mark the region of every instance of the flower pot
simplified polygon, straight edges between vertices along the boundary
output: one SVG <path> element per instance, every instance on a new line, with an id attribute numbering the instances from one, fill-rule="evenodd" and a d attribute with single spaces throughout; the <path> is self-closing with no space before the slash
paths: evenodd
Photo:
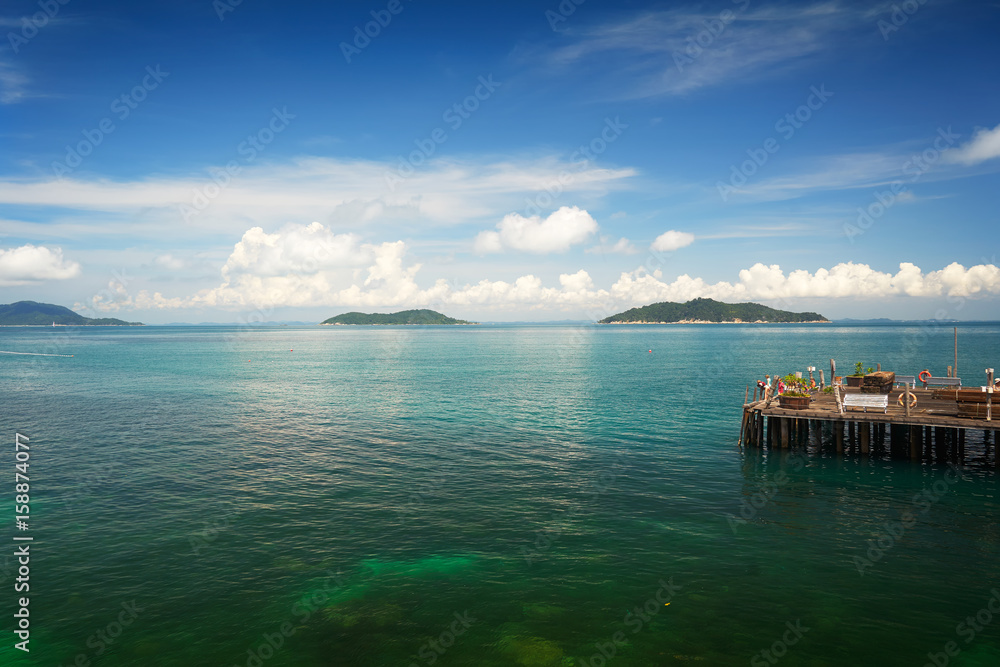
<path id="1" fill-rule="evenodd" d="M 845 378 L 847 386 L 852 387 L 860 387 L 865 376 L 848 376 Z"/>
<path id="2" fill-rule="evenodd" d="M 782 395 L 779 395 L 778 399 L 780 408 L 800 410 L 808 409 L 810 405 L 811 397 L 794 397 Z"/>

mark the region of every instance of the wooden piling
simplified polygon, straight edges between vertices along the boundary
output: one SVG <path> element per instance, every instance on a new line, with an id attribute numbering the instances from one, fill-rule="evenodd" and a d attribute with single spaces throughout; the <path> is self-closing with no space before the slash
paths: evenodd
<path id="1" fill-rule="evenodd" d="M 844 450 L 844 422 L 839 420 L 832 422 L 834 432 L 835 446 L 836 452 L 839 454 L 843 454 Z"/>
<path id="2" fill-rule="evenodd" d="M 860 446 L 860 450 L 863 455 L 868 455 L 870 452 L 870 426 L 868 422 L 858 422 Z"/>
<path id="3" fill-rule="evenodd" d="M 923 431 L 922 427 L 911 425 L 909 428 L 909 436 L 910 460 L 916 462 L 920 460 L 922 452 L 922 439 Z"/>

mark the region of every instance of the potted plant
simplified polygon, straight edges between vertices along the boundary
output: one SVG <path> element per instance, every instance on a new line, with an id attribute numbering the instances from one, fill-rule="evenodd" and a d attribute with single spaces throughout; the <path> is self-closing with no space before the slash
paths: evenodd
<path id="1" fill-rule="evenodd" d="M 865 373 L 863 367 L 862 362 L 856 362 L 855 367 L 855 372 L 845 378 L 847 386 L 854 387 L 860 387 Z"/>
<path id="2" fill-rule="evenodd" d="M 782 408 L 800 410 L 808 409 L 811 401 L 811 396 L 808 392 L 791 390 L 793 391 L 786 391 L 778 397 L 779 401 L 779 406 Z"/>

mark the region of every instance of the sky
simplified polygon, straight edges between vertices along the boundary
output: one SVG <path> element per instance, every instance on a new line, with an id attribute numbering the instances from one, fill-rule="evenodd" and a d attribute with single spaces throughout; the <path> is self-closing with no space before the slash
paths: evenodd
<path id="1" fill-rule="evenodd" d="M 10 1 L 0 9 L 0 303 L 31 300 L 67 305 L 83 315 L 150 323 L 316 321 L 347 311 L 383 312 L 422 307 L 477 321 L 596 320 L 633 306 L 703 297 L 819 312 L 831 318 L 1000 319 L 1000 250 L 996 198 L 1000 177 L 1000 10 L 997 3 L 937 0 L 878 3 L 717 0 L 699 3 L 580 0 L 486 3 L 391 0 L 280 3 L 261 0 L 153 0 L 137 3 L 72 0 Z"/>

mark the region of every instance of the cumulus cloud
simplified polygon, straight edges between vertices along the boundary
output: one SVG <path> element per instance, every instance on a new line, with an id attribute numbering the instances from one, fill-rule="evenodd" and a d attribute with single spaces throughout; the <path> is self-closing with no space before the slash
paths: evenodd
<path id="1" fill-rule="evenodd" d="M 611 289 L 612 296 L 624 300 L 632 300 L 645 303 L 664 300 L 681 301 L 702 297 L 731 301 L 758 299 L 819 298 L 881 298 L 893 296 L 932 297 L 950 296 L 970 297 L 1000 294 L 1000 268 L 992 264 L 974 266 L 968 269 L 957 263 L 925 274 L 913 263 L 900 263 L 898 273 L 879 272 L 867 265 L 848 262 L 839 264 L 829 269 L 822 268 L 812 273 L 800 269 L 787 274 L 777 265 L 756 264 L 739 272 L 737 281 L 710 284 L 685 274 L 668 283 L 662 282 L 657 276 L 644 273 L 623 273 Z"/>
<path id="2" fill-rule="evenodd" d="M 948 161 L 968 165 L 974 165 L 987 160 L 1000 157 L 1000 124 L 991 130 L 984 128 L 977 131 L 970 141 L 946 153 L 945 156 Z"/>
<path id="3" fill-rule="evenodd" d="M 651 246 L 652 250 L 660 252 L 671 252 L 690 245 L 695 240 L 695 236 L 690 233 L 671 230 L 658 236 L 653 242 Z"/>
<path id="4" fill-rule="evenodd" d="M 477 237 L 474 244 L 475 251 L 482 254 L 500 252 L 506 249 L 511 249 L 542 254 L 557 252 L 564 252 L 573 246 L 584 242 L 598 230 L 598 224 L 588 212 L 577 207 L 569 207 L 563 206 L 543 220 L 540 216 L 524 217 L 517 213 L 509 213 L 497 226 L 498 231 L 483 231 Z"/>
<path id="5" fill-rule="evenodd" d="M 80 272 L 80 264 L 66 260 L 60 248 L 51 249 L 47 247 L 27 244 L 18 248 L 0 249 L 0 286 L 14 286 L 50 280 L 62 280 L 76 277 Z"/>
<path id="6" fill-rule="evenodd" d="M 406 262 L 407 248 L 403 241 L 369 244 L 350 235 L 336 234 L 317 222 L 307 226 L 289 225 L 272 234 L 255 227 L 246 232 L 222 268 L 222 284 L 186 297 L 170 297 L 144 291 L 129 297 L 95 301 L 89 306 L 96 310 L 197 308 L 263 309 L 281 306 L 300 307 L 328 306 L 372 309 L 414 307 L 476 306 L 494 309 L 587 309 L 589 313 L 608 315 L 628 307 L 662 301 L 685 301 L 700 297 L 729 301 L 817 298 L 954 297 L 970 298 L 1000 295 L 1000 268 L 991 263 L 967 267 L 957 263 L 925 273 L 913 263 L 901 263 L 896 273 L 878 271 L 865 264 L 841 263 L 829 269 L 783 271 L 779 265 L 756 264 L 739 272 L 735 280 L 712 283 L 684 274 L 667 283 L 659 271 L 650 273 L 642 269 L 624 273 L 608 288 L 597 287 L 586 269 L 559 275 L 558 286 L 546 286 L 539 277 L 529 274 L 510 281 L 485 279 L 464 285 L 442 279 L 422 287 L 417 278 L 421 264 Z"/>

